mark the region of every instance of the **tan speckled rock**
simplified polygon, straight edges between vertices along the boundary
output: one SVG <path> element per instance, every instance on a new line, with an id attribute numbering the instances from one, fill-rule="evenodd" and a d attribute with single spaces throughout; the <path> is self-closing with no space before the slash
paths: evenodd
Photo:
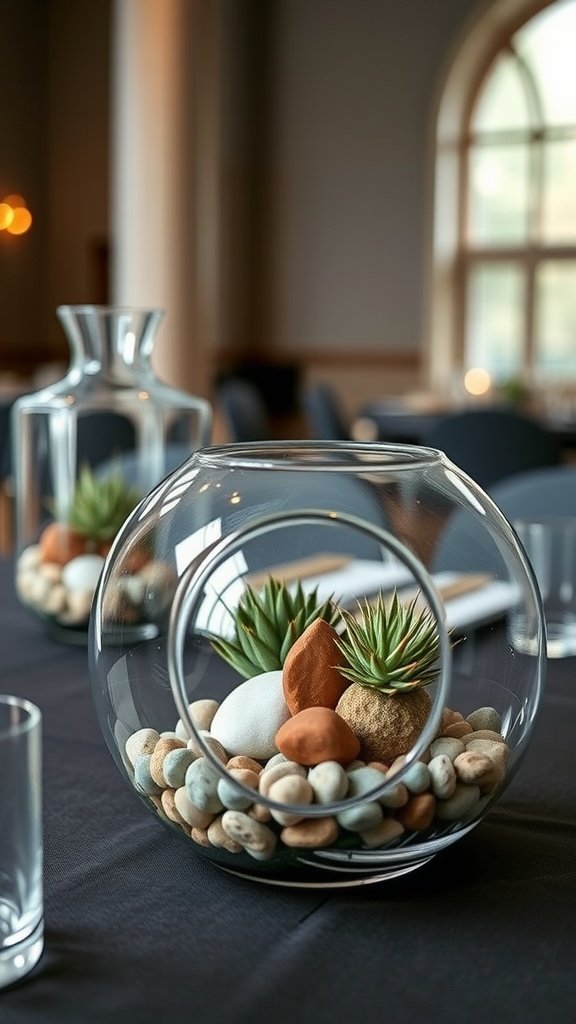
<path id="1" fill-rule="evenodd" d="M 162 765 L 167 753 L 172 750 L 185 747 L 185 744 L 180 740 L 175 738 L 161 737 L 155 746 L 150 759 L 150 774 L 155 783 L 163 788 L 168 788 L 168 784 L 162 772 Z"/>
<path id="2" fill-rule="evenodd" d="M 317 619 L 308 627 L 291 648 L 285 660 L 283 668 L 283 686 L 286 703 L 293 716 L 305 708 L 320 706 L 334 709 L 342 694 L 349 684 L 340 673 L 338 666 L 345 664 L 345 659 L 337 645 L 337 633 L 325 620 Z"/>
<path id="3" fill-rule="evenodd" d="M 428 718 L 432 701 L 429 695 L 423 688 L 404 693 L 387 695 L 375 689 L 353 683 L 347 689 L 337 704 L 336 711 L 348 724 L 360 741 L 360 756 L 369 761 L 393 762 L 397 757 L 408 752 L 417 740 Z"/>
<path id="4" fill-rule="evenodd" d="M 339 827 L 335 817 L 327 817 L 325 818 L 305 819 L 295 824 L 285 827 L 280 834 L 280 838 L 285 845 L 292 848 L 313 849 L 332 845 L 339 836 Z"/>

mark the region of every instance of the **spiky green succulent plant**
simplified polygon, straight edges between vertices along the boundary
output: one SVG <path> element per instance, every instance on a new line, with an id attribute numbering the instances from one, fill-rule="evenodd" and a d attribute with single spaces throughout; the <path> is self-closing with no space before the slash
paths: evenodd
<path id="1" fill-rule="evenodd" d="M 80 470 L 74 493 L 68 521 L 72 528 L 92 540 L 100 542 L 112 539 L 117 533 L 127 517 L 139 502 L 141 496 L 137 490 L 128 486 L 120 474 L 115 472 L 103 479 L 97 478 L 87 465 Z"/>
<path id="2" fill-rule="evenodd" d="M 381 591 L 374 603 L 359 604 L 359 615 L 343 610 L 342 615 L 346 630 L 337 643 L 348 664 L 338 667 L 344 677 L 363 686 L 377 689 L 386 694 L 406 692 L 431 684 L 438 675 L 439 635 L 434 617 L 429 609 L 418 610 L 416 597 L 406 605 L 401 602 L 396 591 L 387 603 Z"/>
<path id="3" fill-rule="evenodd" d="M 340 612 L 331 599 L 319 604 L 317 597 L 317 588 L 305 593 L 299 581 L 293 590 L 284 583 L 271 576 L 259 591 L 248 586 L 233 614 L 235 631 L 233 639 L 214 638 L 211 643 L 218 654 L 246 678 L 265 672 L 281 669 L 291 647 L 311 623 L 321 618 L 334 626 L 340 619 Z"/>

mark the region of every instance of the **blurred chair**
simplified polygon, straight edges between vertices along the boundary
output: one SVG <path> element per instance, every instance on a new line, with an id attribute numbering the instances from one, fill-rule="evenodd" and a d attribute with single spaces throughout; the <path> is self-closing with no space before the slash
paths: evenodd
<path id="1" fill-rule="evenodd" d="M 576 465 L 560 465 L 551 467 L 537 468 L 502 479 L 486 489 L 490 496 L 509 521 L 527 517 L 576 516 Z M 467 510 L 454 513 L 447 522 L 438 542 L 432 565 L 433 571 L 454 570 L 469 572 L 488 572 L 497 576 L 503 571 L 503 563 L 488 538 L 487 527 L 483 519 Z"/>
<path id="2" fill-rule="evenodd" d="M 343 441 L 350 440 L 350 433 L 339 405 L 336 394 L 333 388 L 325 383 L 317 383 L 309 385 L 303 389 L 301 397 L 302 407 L 306 419 L 310 437 L 314 439 Z"/>
<path id="3" fill-rule="evenodd" d="M 258 390 L 247 380 L 238 377 L 225 379 L 216 386 L 216 403 L 224 421 L 232 442 L 241 442 L 260 441 L 269 439 L 272 434 L 271 426 L 268 413 L 263 400 Z"/>
<path id="4" fill-rule="evenodd" d="M 455 463 L 485 489 L 497 481 L 514 474 L 545 466 L 559 465 L 561 458 L 561 448 L 554 434 L 529 417 L 504 409 L 476 409 L 447 415 L 422 436 L 422 445 L 442 450 Z"/>

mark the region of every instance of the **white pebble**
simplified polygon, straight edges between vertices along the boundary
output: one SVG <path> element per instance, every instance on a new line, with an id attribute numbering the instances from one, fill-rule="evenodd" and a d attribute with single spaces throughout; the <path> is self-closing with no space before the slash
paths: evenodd
<path id="1" fill-rule="evenodd" d="M 220 705 L 212 721 L 211 733 L 232 756 L 242 754 L 261 760 L 271 757 L 277 752 L 275 738 L 279 729 L 290 716 L 284 697 L 282 682 L 282 670 L 260 674 L 247 680 L 230 692 Z"/>
<path id="2" fill-rule="evenodd" d="M 78 591 L 94 591 L 98 582 L 105 560 L 102 556 L 94 554 L 86 554 L 75 557 L 64 566 L 62 572 L 62 581 L 69 590 Z"/>
<path id="3" fill-rule="evenodd" d="M 129 761 L 133 766 L 139 754 L 151 754 L 160 738 L 159 734 L 155 729 L 149 728 L 142 728 L 131 735 L 126 742 L 125 750 Z"/>

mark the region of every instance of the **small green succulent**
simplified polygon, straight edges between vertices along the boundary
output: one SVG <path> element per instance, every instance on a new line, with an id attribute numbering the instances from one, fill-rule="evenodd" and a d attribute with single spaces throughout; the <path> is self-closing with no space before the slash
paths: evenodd
<path id="1" fill-rule="evenodd" d="M 416 606 L 417 598 L 404 605 L 396 592 L 387 604 L 381 591 L 373 603 L 359 604 L 359 616 L 344 610 L 342 616 L 346 629 L 344 635 L 336 641 L 348 664 L 338 667 L 344 677 L 363 686 L 377 689 L 386 694 L 411 691 L 430 684 L 438 676 L 439 636 L 435 620 L 430 610 L 419 611 Z"/>
<path id="2" fill-rule="evenodd" d="M 91 540 L 99 542 L 110 540 L 116 535 L 125 520 L 137 505 L 141 496 L 138 491 L 128 486 L 120 474 L 115 472 L 103 479 L 97 478 L 87 465 L 80 470 L 68 519 L 71 527 Z"/>
<path id="3" fill-rule="evenodd" d="M 317 588 L 305 593 L 299 581 L 293 590 L 284 583 L 271 576 L 259 591 L 247 586 L 237 607 L 233 613 L 235 632 L 233 639 L 214 638 L 211 642 L 216 652 L 246 678 L 265 672 L 281 669 L 291 647 L 313 621 L 323 619 L 333 626 L 340 620 L 340 612 L 331 599 L 319 604 L 317 597 Z"/>

